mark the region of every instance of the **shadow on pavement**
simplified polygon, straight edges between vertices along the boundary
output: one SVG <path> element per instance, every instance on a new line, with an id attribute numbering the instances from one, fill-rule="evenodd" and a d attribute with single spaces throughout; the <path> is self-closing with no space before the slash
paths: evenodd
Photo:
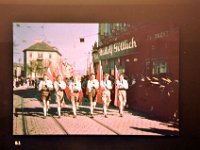
<path id="1" fill-rule="evenodd" d="M 16 108 L 15 111 L 15 116 L 22 115 L 26 116 L 41 117 L 39 116 L 43 117 L 43 108 L 37 107 L 35 108 Z M 56 115 L 57 115 L 57 108 L 50 108 L 48 112 L 48 114 L 53 116 Z M 70 113 L 70 109 L 66 108 L 63 108 L 62 111 L 62 113 L 68 113 L 68 114 Z"/>
<path id="2" fill-rule="evenodd" d="M 175 131 L 163 129 L 153 128 L 142 128 L 134 127 L 130 127 L 130 128 L 143 131 L 147 132 L 160 134 L 166 136 L 178 136 L 179 135 L 179 131 Z"/>
<path id="3" fill-rule="evenodd" d="M 129 112 L 127 113 L 134 115 L 132 116 L 137 116 L 144 119 L 154 120 L 170 124 L 169 127 L 172 127 L 179 128 L 179 122 L 175 120 L 171 120 L 162 118 L 155 116 L 150 115 L 127 108 L 125 108 L 125 111 Z M 25 89 L 13 91 L 13 94 L 17 95 L 23 98 L 35 98 L 39 101 L 40 101 L 41 95 L 40 91 L 36 90 L 38 89 L 30 88 L 32 89 L 28 89 L 24 90 Z M 84 114 L 89 114 L 90 112 L 89 108 L 84 107 L 85 106 L 90 106 L 89 101 L 87 98 L 83 98 L 82 103 L 83 103 L 82 105 L 83 107 L 79 108 L 79 112 L 77 113 L 81 114 L 86 115 Z M 39 109 L 39 108 L 35 110 L 35 108 L 31 110 L 30 109 L 32 108 L 24 108 L 24 111 L 31 113 L 28 111 L 36 112 L 34 113 L 40 112 L 44 113 L 43 112 L 42 108 Z M 54 92 L 51 92 L 51 99 L 50 104 L 54 104 L 56 103 L 55 101 Z M 95 113 L 100 114 L 101 114 L 102 108 L 102 104 L 97 104 L 96 107 L 99 110 Z M 50 109 L 49 110 L 49 114 L 57 114 L 57 108 L 52 108 Z M 72 109 L 70 108 L 64 108 L 63 107 L 62 112 L 67 113 L 72 113 Z M 114 106 L 110 105 L 108 111 L 118 111 L 118 108 Z M 71 105 L 71 101 L 70 101 L 66 98 L 65 97 L 65 102 L 67 105 Z"/>
<path id="4" fill-rule="evenodd" d="M 24 107 L 26 108 L 15 108 L 15 112 L 14 114 L 17 118 L 20 115 L 26 116 L 39 117 L 43 117 L 44 113 L 43 115 L 43 109 L 42 107 L 28 108 Z M 63 108 L 62 109 L 61 111 L 62 115 L 66 116 L 67 115 L 73 115 L 72 109 L 70 108 L 65 108 L 67 107 Z M 77 111 L 77 115 L 83 116 L 85 115 L 89 115 L 89 111 L 85 108 L 81 108 Z M 51 107 L 48 112 L 48 115 L 55 116 L 57 116 L 57 108 L 55 107 Z"/>
<path id="5" fill-rule="evenodd" d="M 25 89 L 27 90 L 21 89 L 23 90 L 17 90 L 13 91 L 13 94 L 17 95 L 23 98 L 35 98 L 40 99 L 41 95 L 39 91 L 36 89 L 30 88 L 32 89 Z"/>
<path id="6" fill-rule="evenodd" d="M 180 121 L 176 120 L 165 118 L 160 117 L 144 113 L 132 110 L 126 110 L 134 116 L 137 116 L 141 118 L 142 119 L 154 120 L 157 121 L 165 123 L 169 123 L 170 125 L 167 126 L 170 127 L 179 128 L 179 122 Z"/>

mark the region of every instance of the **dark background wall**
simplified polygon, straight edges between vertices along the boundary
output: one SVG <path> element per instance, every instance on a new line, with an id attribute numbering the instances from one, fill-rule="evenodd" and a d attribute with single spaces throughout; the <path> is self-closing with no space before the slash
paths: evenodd
<path id="1" fill-rule="evenodd" d="M 198 145 L 200 141 L 200 130 L 199 125 L 200 115 L 200 110 L 199 85 L 200 87 L 199 72 L 200 68 L 199 61 L 200 50 L 199 45 L 200 10 L 198 7 L 197 1 L 193 0 L 192 1 L 186 0 L 179 1 L 177 0 L 173 1 L 161 2 L 161 0 L 148 1 L 146 0 L 141 2 L 128 0 L 123 1 L 117 0 L 105 1 L 100 1 L 94 2 L 90 0 L 82 1 L 66 1 L 62 0 L 52 1 L 43 0 L 31 1 L 20 0 L 16 2 L 12 2 L 11 0 L 4 0 L 0 2 L 0 94 L 0 143 L 1 149 L 15 149 L 18 147 L 14 146 L 14 140 L 21 140 L 21 148 L 28 149 L 40 149 L 42 148 L 47 149 L 82 148 L 101 149 L 110 148 L 120 149 L 124 148 L 131 149 L 191 149 Z M 13 56 L 12 51 L 12 23 L 15 22 L 109 22 L 122 21 L 147 23 L 174 22 L 180 26 L 180 111 L 181 133 L 179 137 L 165 137 L 121 136 L 116 137 L 110 136 L 39 136 L 12 136 L 12 60 Z"/>

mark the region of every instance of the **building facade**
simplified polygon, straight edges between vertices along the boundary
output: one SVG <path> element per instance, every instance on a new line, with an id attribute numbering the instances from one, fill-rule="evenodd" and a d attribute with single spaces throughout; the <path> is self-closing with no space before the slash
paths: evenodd
<path id="1" fill-rule="evenodd" d="M 23 64 L 17 63 L 13 63 L 13 78 L 17 78 L 23 76 L 24 76 L 24 68 Z"/>
<path id="2" fill-rule="evenodd" d="M 24 53 L 24 68 L 26 77 L 35 79 L 36 77 L 40 77 L 39 78 L 43 76 L 43 74 L 51 63 L 55 66 L 57 65 L 58 61 L 61 57 L 62 56 L 60 52 L 59 52 L 57 48 L 51 46 L 44 42 L 38 42 L 23 51 Z"/>
<path id="3" fill-rule="evenodd" d="M 176 25 L 168 24 L 150 24 L 146 25 L 140 24 L 134 25 L 123 23 L 116 23 L 110 24 L 103 23 L 105 24 L 99 24 L 99 40 L 97 45 L 93 49 L 93 60 L 96 71 L 99 61 L 101 59 L 103 71 L 108 73 L 114 76 L 114 66 L 116 65 L 120 73 L 124 73 L 129 82 L 128 99 L 128 107 L 147 113 L 163 117 L 173 117 L 177 118 L 178 114 L 178 103 L 179 99 L 178 95 L 179 87 L 179 29 Z"/>

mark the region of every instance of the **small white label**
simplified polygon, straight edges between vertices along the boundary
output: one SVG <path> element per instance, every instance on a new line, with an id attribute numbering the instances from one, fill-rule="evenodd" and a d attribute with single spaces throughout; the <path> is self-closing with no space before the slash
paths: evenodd
<path id="1" fill-rule="evenodd" d="M 21 145 L 21 141 L 15 141 L 15 146 L 20 146 Z"/>

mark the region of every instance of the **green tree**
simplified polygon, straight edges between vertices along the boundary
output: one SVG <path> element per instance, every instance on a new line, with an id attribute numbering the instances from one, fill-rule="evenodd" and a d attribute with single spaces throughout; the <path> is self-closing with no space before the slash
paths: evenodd
<path id="1" fill-rule="evenodd" d="M 31 64 L 27 64 L 27 73 L 30 74 L 34 73 L 35 77 L 38 75 L 40 75 L 44 73 L 47 69 L 47 66 L 44 66 L 43 61 L 41 60 L 37 61 L 39 60 L 33 60 L 29 63 Z"/>

